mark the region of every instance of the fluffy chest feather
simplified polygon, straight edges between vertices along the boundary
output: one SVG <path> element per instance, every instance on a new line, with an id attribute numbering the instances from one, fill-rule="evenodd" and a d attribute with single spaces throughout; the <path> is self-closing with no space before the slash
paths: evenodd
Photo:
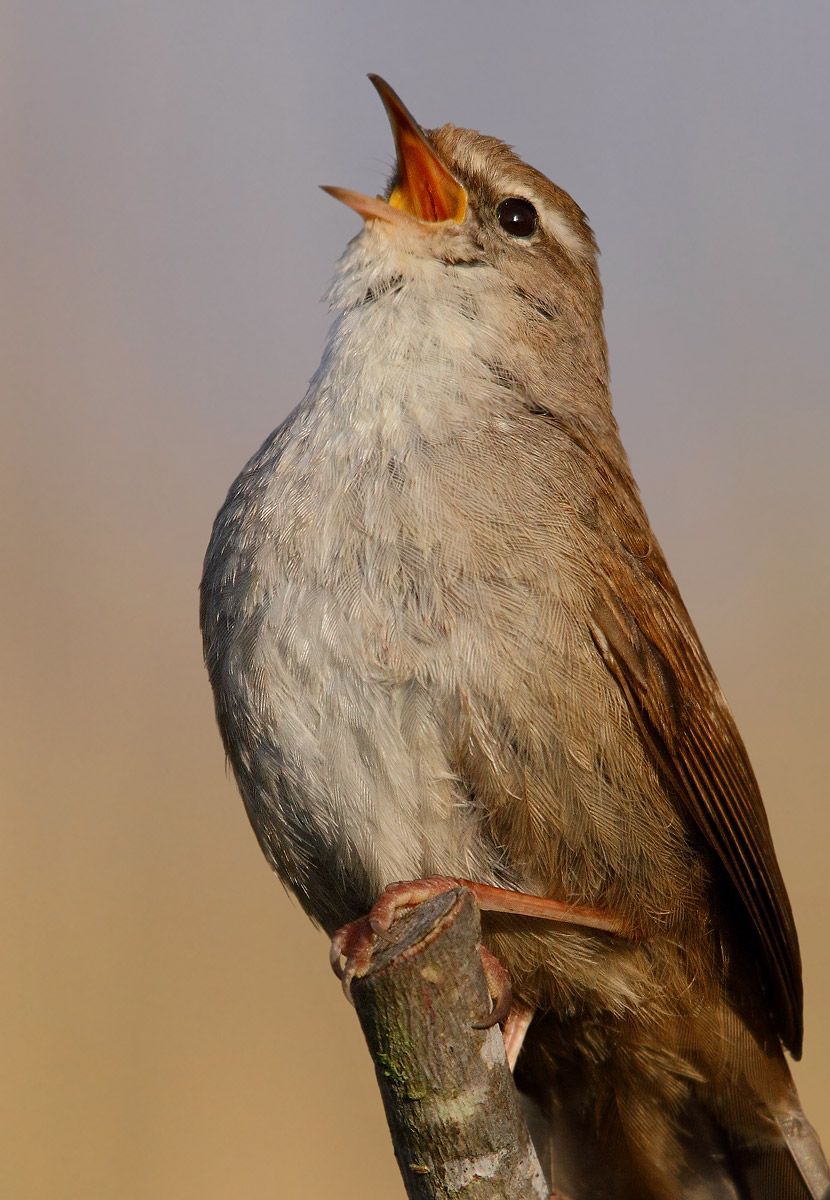
<path id="1" fill-rule="evenodd" d="M 326 354 L 305 402 L 250 463 L 220 514 L 208 563 L 208 625 L 225 631 L 214 639 L 213 676 L 241 788 L 269 856 L 315 917 L 331 927 L 362 910 L 392 880 L 441 872 L 594 902 L 629 903 L 622 866 L 639 840 L 656 849 L 645 876 L 679 845 L 677 825 L 585 629 L 591 590 L 590 530 L 578 516 L 580 488 L 565 439 L 521 409 L 516 397 L 493 376 L 487 353 L 499 333 L 464 313 L 477 307 L 468 292 L 436 291 L 428 277 L 388 284 L 385 290 L 342 304 Z M 676 899 L 655 888 L 647 903 L 657 912 L 670 908 Z"/>

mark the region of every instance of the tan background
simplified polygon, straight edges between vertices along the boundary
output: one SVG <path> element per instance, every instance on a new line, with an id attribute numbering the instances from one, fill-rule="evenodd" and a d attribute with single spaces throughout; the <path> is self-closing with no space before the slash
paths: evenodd
<path id="1" fill-rule="evenodd" d="M 235 472 L 301 394 L 319 356 L 327 318 L 319 301 L 334 259 L 356 228 L 356 218 L 315 189 L 319 181 L 378 191 L 392 156 L 391 136 L 364 71 L 384 73 L 426 125 L 449 119 L 501 135 L 573 193 L 590 215 L 601 241 L 617 411 L 652 517 L 735 710 L 758 771 L 801 932 L 807 991 L 806 1058 L 797 1073 L 807 1112 L 830 1138 L 827 776 L 828 662 L 828 277 L 827 52 L 830 12 L 823 3 L 421 3 L 280 4 L 278 0 L 10 2 L 0 20 L 3 403 L 3 655 L 2 1030 L 0 1195 L 30 1200 L 390 1197 L 402 1195 L 356 1023 L 327 968 L 325 945 L 266 870 L 223 762 L 200 658 L 195 593 L 211 520 Z"/>

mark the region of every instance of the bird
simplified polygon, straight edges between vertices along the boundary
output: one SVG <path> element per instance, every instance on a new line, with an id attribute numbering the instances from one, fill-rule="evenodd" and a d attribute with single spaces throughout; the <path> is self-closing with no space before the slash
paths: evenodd
<path id="1" fill-rule="evenodd" d="M 462 880 L 480 900 L 485 948 L 509 978 L 515 1080 L 535 1113 L 534 1132 L 554 1194 L 578 1200 L 827 1200 L 830 1176 L 817 1136 L 803 1114 L 784 1053 L 802 1054 L 802 980 L 797 934 L 756 780 L 735 722 L 648 521 L 612 411 L 596 240 L 574 199 L 497 139 L 449 124 L 424 130 L 385 80 L 370 75 L 390 117 L 398 162 L 383 196 L 325 188 L 364 219 L 337 265 L 328 297 L 334 321 L 307 395 L 243 468 L 215 521 L 200 586 L 204 652 L 225 750 L 263 854 L 309 915 L 332 939 L 332 960 L 349 987 L 400 908 Z"/>

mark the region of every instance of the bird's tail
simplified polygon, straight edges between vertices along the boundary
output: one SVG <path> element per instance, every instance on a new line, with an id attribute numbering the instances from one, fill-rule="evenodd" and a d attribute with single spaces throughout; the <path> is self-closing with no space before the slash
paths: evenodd
<path id="1" fill-rule="evenodd" d="M 816 1133 L 803 1114 L 789 1071 L 777 1047 L 766 1053 L 732 1015 L 727 1038 L 721 1021 L 718 1039 L 687 1039 L 683 1055 L 662 1045 L 658 1051 L 630 1041 L 590 1060 L 583 1044 L 573 1055 L 563 1051 L 562 1029 L 549 1018 L 533 1024 L 517 1068 L 517 1081 L 525 1095 L 528 1123 L 554 1195 L 573 1200 L 830 1200 L 830 1172 Z"/>
<path id="2" fill-rule="evenodd" d="M 776 1094 L 763 1096 L 737 1084 L 717 1102 L 698 1100 L 699 1121 L 707 1120 L 723 1144 L 722 1174 L 733 1179 L 735 1184 L 734 1196 L 744 1200 L 830 1200 L 830 1172 L 817 1135 L 801 1109 L 800 1102 L 786 1067 L 781 1063 L 787 1077 L 785 1086 Z M 700 1175 L 708 1162 L 699 1142 L 692 1139 L 688 1162 Z M 689 1195 L 697 1200 L 696 1192 Z"/>

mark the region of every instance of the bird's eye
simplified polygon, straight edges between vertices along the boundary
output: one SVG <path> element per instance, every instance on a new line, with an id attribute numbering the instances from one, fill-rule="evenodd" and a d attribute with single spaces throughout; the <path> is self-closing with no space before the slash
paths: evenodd
<path id="1" fill-rule="evenodd" d="M 538 224 L 538 218 L 537 213 L 533 205 L 525 199 L 520 197 L 514 197 L 504 200 L 499 206 L 497 212 L 498 222 L 506 232 L 516 237 L 528 237 L 535 232 Z"/>

